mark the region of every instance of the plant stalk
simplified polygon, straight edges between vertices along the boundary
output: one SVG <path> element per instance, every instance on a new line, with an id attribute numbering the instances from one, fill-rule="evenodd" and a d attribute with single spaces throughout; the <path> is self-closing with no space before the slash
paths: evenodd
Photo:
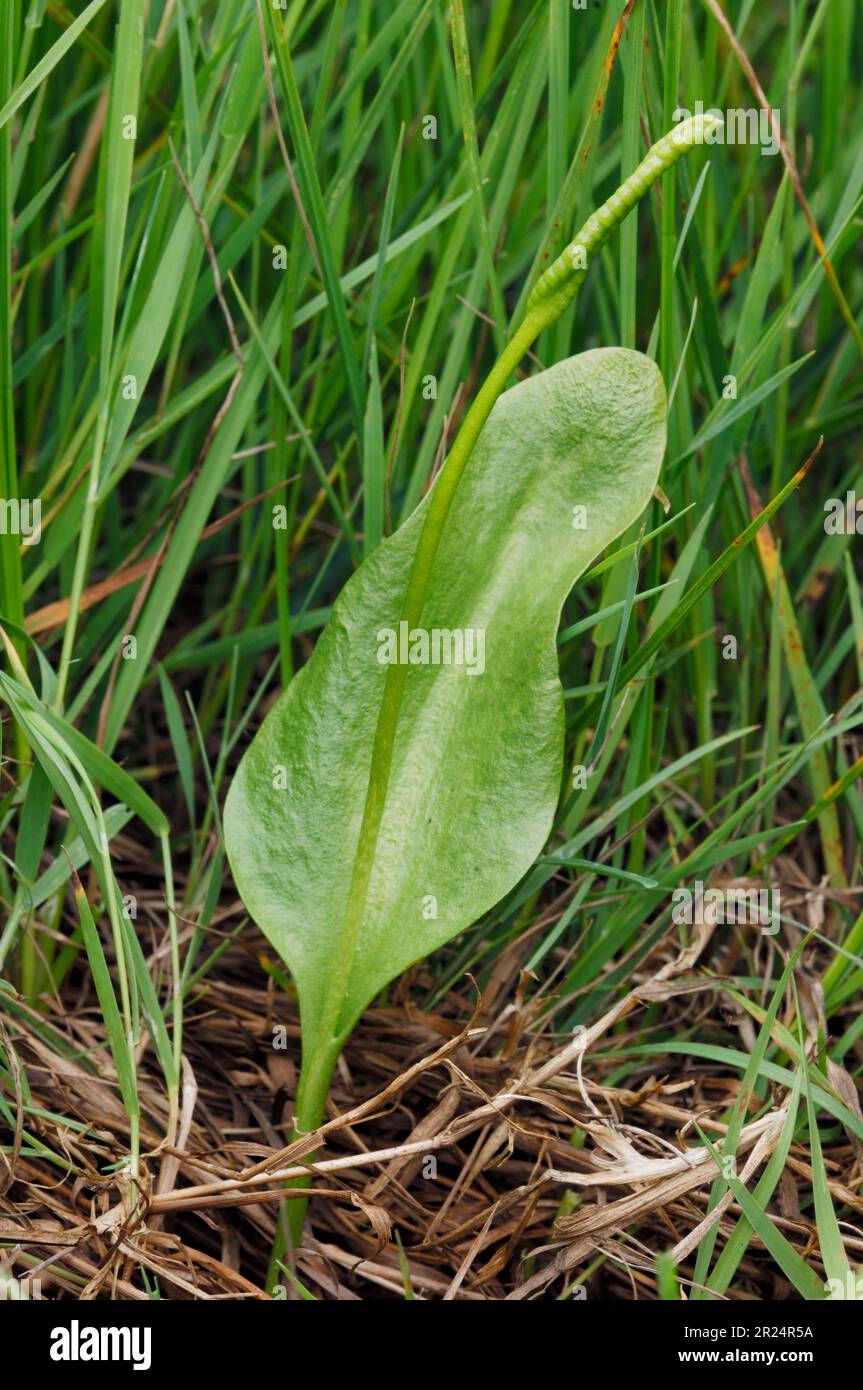
<path id="1" fill-rule="evenodd" d="M 318 1128 L 323 1118 L 332 1076 L 342 1045 L 341 1040 L 338 1046 L 303 1059 L 297 1093 L 291 1143 L 301 1139 Z M 309 1198 L 292 1198 L 281 1203 L 277 1219 L 277 1227 L 268 1270 L 266 1288 L 271 1291 L 278 1283 L 282 1272 L 280 1267 L 287 1255 L 293 1253 L 300 1244 Z M 293 1179 L 285 1185 L 290 1189 L 307 1188 L 312 1183 L 311 1175 L 301 1178 Z M 307 1156 L 307 1161 L 313 1162 L 314 1154 Z"/>

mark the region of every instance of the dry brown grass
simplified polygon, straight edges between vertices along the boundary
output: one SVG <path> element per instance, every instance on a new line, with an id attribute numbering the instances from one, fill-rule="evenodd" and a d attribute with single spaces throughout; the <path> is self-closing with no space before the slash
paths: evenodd
<path id="1" fill-rule="evenodd" d="M 145 1046 L 140 1057 L 145 1177 L 136 1210 L 121 1166 L 128 1137 L 88 979 L 73 972 L 65 997 L 6 1018 L 9 1041 L 32 1098 L 25 1128 L 55 1156 L 49 1161 L 19 1137 L 2 1183 L 0 1231 L 7 1269 L 41 1279 L 43 1297 L 143 1299 L 142 1268 L 169 1299 L 267 1299 L 266 1270 L 285 1179 L 305 1171 L 304 1156 L 317 1149 L 312 1202 L 295 1270 L 315 1298 L 372 1299 L 405 1297 L 396 1232 L 403 1244 L 410 1288 L 417 1298 L 487 1300 L 566 1297 L 586 1278 L 591 1299 L 656 1298 L 655 1254 L 674 1249 L 684 1288 L 705 1223 L 714 1166 L 694 1152 L 695 1122 L 721 1143 L 725 1127 L 718 1118 L 737 1094 L 740 1075 L 681 1054 L 648 1059 L 619 1086 L 612 1081 L 619 1062 L 606 1054 L 645 1039 L 644 1008 L 659 1007 L 662 1030 L 698 1026 L 740 1049 L 752 1044 L 751 1022 L 736 1014 L 721 983 L 735 956 L 727 934 L 707 925 L 681 953 L 668 936 L 633 974 L 633 988 L 590 1028 L 564 1038 L 550 1030 L 552 1015 L 522 1001 L 518 949 L 509 951 L 481 1000 L 470 979 L 430 1013 L 416 1006 L 434 982 L 424 966 L 399 983 L 389 1003 L 368 1011 L 337 1068 L 326 1125 L 302 1143 L 288 1144 L 300 1035 L 292 1002 L 261 970 L 261 941 L 248 925 L 187 1006 L 183 1103 L 179 1143 L 166 1148 L 167 1098 Z M 806 1149 L 794 1146 L 771 1218 L 815 1267 L 821 1268 L 814 1223 L 800 1208 L 811 1178 Z M 769 1111 L 746 1125 L 738 1148 L 740 1175 L 748 1183 L 772 1151 L 785 1114 L 786 1091 L 776 1086 Z M 767 1299 L 797 1297 L 754 1239 L 730 1297 Z M 834 1201 L 860 1213 L 860 1156 L 841 1135 L 824 1151 Z M 740 1213 L 726 1198 L 717 1211 L 720 1247 Z M 213 935 L 233 929 L 242 918 L 236 902 L 223 909 Z M 853 1261 L 863 1238 L 845 1224 L 846 1246 Z M 143 916 L 158 921 L 158 903 L 143 894 Z M 142 864 L 132 841 L 124 842 L 130 870 Z M 158 931 L 153 927 L 154 965 L 159 957 Z"/>

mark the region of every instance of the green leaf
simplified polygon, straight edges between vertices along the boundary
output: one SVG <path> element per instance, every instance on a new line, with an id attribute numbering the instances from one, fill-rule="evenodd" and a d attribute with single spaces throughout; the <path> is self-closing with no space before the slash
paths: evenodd
<path id="1" fill-rule="evenodd" d="M 74 43 L 77 38 L 105 4 L 105 0 L 91 0 L 91 4 L 76 18 L 16 89 L 0 111 L 0 128 L 6 125 L 18 109 L 40 85 Z"/>
<path id="2" fill-rule="evenodd" d="M 816 1225 L 823 1264 L 828 1281 L 838 1281 L 845 1287 L 849 1279 L 853 1279 L 831 1195 L 818 1127 L 812 1087 L 807 1069 L 804 1073 L 811 1154 L 812 1180 Z"/>
<path id="3" fill-rule="evenodd" d="M 226 847 L 238 889 L 252 914 L 294 974 L 300 997 L 305 1058 L 325 1058 L 328 1071 L 360 1013 L 386 982 L 481 917 L 520 879 L 540 853 L 552 826 L 562 776 L 564 709 L 555 638 L 563 603 L 573 584 L 601 550 L 635 520 L 650 500 L 665 446 L 665 393 L 657 368 L 645 356 L 623 349 L 605 349 L 569 359 L 500 396 L 465 467 L 427 576 L 422 628 L 398 630 L 419 536 L 440 482 L 402 528 L 367 559 L 342 592 L 313 656 L 269 714 L 238 769 L 224 809 Z M 463 664 L 408 664 L 384 807 L 374 847 L 367 895 L 354 931 L 347 911 L 386 676 L 388 647 L 424 630 L 431 659 L 433 631 L 463 634 Z M 585 506 L 588 526 L 576 530 L 573 509 Z"/>
<path id="4" fill-rule="evenodd" d="M 31 711 L 36 712 L 53 730 L 63 745 L 80 759 L 90 776 L 142 819 L 154 835 L 161 836 L 168 834 L 169 824 L 165 815 L 141 786 L 121 767 L 75 727 L 43 705 L 32 692 L 11 678 L 0 673 L 0 689 L 8 699 L 13 695 Z"/>
<path id="5" fill-rule="evenodd" d="M 818 1301 L 824 1297 L 824 1287 L 806 1263 L 756 1202 L 744 1184 L 731 1175 L 725 1179 L 744 1215 L 770 1254 L 799 1293 L 806 1301 Z M 721 1156 L 696 1124 L 696 1129 L 718 1166 L 722 1169 Z"/>
<path id="6" fill-rule="evenodd" d="M 85 947 L 116 1070 L 125 1107 L 130 1116 L 134 1114 L 138 1104 L 134 1054 L 127 1039 L 98 930 L 83 888 L 76 872 L 74 894 Z"/>

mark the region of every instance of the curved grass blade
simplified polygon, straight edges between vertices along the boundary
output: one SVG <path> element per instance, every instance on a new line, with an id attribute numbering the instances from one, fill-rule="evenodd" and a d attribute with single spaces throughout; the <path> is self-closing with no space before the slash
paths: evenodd
<path id="1" fill-rule="evenodd" d="M 87 26 L 105 4 L 106 0 L 91 0 L 91 4 L 78 16 L 74 20 L 51 48 L 36 65 L 10 96 L 0 112 L 0 128 L 4 127 L 20 107 L 41 84 L 74 43 L 78 36 Z"/>

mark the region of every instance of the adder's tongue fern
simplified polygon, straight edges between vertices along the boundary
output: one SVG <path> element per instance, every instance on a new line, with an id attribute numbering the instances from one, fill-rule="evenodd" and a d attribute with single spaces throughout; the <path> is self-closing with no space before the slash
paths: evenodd
<path id="1" fill-rule="evenodd" d="M 294 682 L 271 714 L 239 768 L 225 808 L 225 841 L 240 891 L 295 973 L 302 1002 L 303 1061 L 296 1102 L 295 1137 L 316 1129 L 321 1121 L 332 1072 L 341 1048 L 368 1000 L 401 969 L 430 950 L 428 932 L 403 949 L 404 913 L 397 892 L 404 871 L 401 861 L 392 888 L 382 887 L 370 913 L 369 898 L 374 868 L 387 865 L 391 849 L 381 835 L 409 666 L 388 663 L 384 683 L 368 684 L 366 699 L 381 702 L 365 723 L 351 715 L 351 731 L 363 731 L 353 761 L 368 765 L 368 780 L 346 785 L 345 820 L 329 821 L 313 789 L 346 763 L 341 707 L 327 704 L 334 689 L 329 672 L 352 660 L 365 671 L 359 613 L 364 613 L 371 632 L 377 631 L 383 613 L 411 632 L 420 626 L 444 528 L 467 462 L 500 394 L 534 339 L 570 305 L 584 277 L 589 261 L 634 204 L 683 153 L 706 138 L 719 122 L 715 117 L 701 116 L 685 121 L 654 145 L 638 168 L 595 214 L 533 288 L 525 313 L 465 415 L 413 539 L 402 531 L 389 543 L 401 557 L 395 588 L 385 607 L 377 607 L 374 555 L 351 580 L 353 648 L 320 639 L 304 683 Z M 639 479 L 640 492 L 622 497 L 606 449 L 583 465 L 594 470 L 598 497 L 607 497 L 607 517 L 580 558 L 561 548 L 561 561 L 570 579 L 645 506 L 656 481 L 664 445 L 665 400 L 657 368 L 641 359 L 635 388 L 618 379 L 615 357 L 599 363 L 572 361 L 566 379 L 579 379 L 625 403 L 628 418 L 639 419 L 652 444 L 634 461 L 628 458 L 625 440 L 612 440 L 614 457 Z M 342 835 L 346 852 L 325 884 L 305 891 L 302 870 L 294 864 L 286 896 L 282 844 L 266 845 L 273 827 L 282 826 L 288 844 L 322 817 L 321 842 Z M 538 850 L 546 832 L 528 844 L 542 818 L 550 827 L 558 794 L 562 753 L 545 743 L 547 804 L 526 820 L 523 842 L 476 898 L 477 909 L 514 885 L 529 859 L 519 857 L 526 846 Z M 480 788 L 487 812 L 502 806 L 509 826 L 512 805 L 527 797 L 513 758 L 499 776 L 490 772 Z M 293 785 L 272 795 L 272 749 L 292 749 L 300 772 Z M 443 825 L 432 833 L 439 877 L 454 856 L 448 836 L 464 830 Z M 463 920 L 453 912 L 435 938 L 441 944 L 477 917 L 472 908 Z M 521 393 L 520 410 L 540 440 L 535 390 Z M 553 654 L 561 599 L 551 594 L 547 637 Z M 494 731 L 493 705 L 479 703 L 471 717 Z M 502 452 L 520 448 L 503 427 L 489 437 Z M 293 1237 L 299 1239 L 305 1204 L 295 1198 L 290 1215 Z M 544 690 L 548 679 L 532 667 L 524 676 L 524 690 L 537 679 Z M 270 797 L 263 836 L 260 809 L 261 797 Z M 315 723 L 314 739 L 302 737 L 303 720 Z M 316 707 L 303 705 L 318 681 Z M 562 390 L 560 374 L 550 379 L 549 392 Z M 507 725 L 508 733 L 522 716 L 516 708 Z M 422 859 L 423 883 L 435 869 Z M 324 904 L 316 919 L 306 900 Z M 498 847 L 506 836 L 494 833 L 488 841 Z M 310 774 L 310 747 L 320 765 Z M 553 399 L 541 393 L 544 413 Z M 461 894 L 464 874 L 454 874 Z M 420 749 L 419 766 L 429 756 Z M 530 776 L 538 776 L 535 756 Z"/>
<path id="2" fill-rule="evenodd" d="M 412 564 L 400 618 L 409 632 L 421 622 L 430 573 L 452 501 L 474 446 L 498 398 L 521 359 L 540 333 L 561 315 L 574 298 L 585 276 L 590 256 L 600 248 L 616 226 L 651 185 L 688 150 L 704 141 L 721 122 L 720 118 L 705 113 L 683 121 L 650 148 L 644 160 L 617 191 L 590 218 L 567 249 L 541 277 L 530 295 L 524 319 L 516 328 L 465 415 L 446 462 L 432 492 Z M 373 749 L 367 796 L 344 927 L 345 941 L 344 961 L 349 962 L 365 911 L 371 871 L 387 793 L 397 726 L 407 678 L 407 666 L 393 665 L 388 668 Z M 340 1030 L 333 1019 L 334 1036 Z"/>
<path id="3" fill-rule="evenodd" d="M 527 301 L 526 320 L 540 322 L 540 330 L 558 318 L 571 303 L 585 277 L 591 256 L 600 250 L 614 229 L 656 180 L 693 146 L 703 143 L 722 124 L 721 117 L 707 113 L 691 117 L 681 122 L 654 144 L 634 171 L 598 210 L 593 212 L 571 243 L 537 281 Z"/>

